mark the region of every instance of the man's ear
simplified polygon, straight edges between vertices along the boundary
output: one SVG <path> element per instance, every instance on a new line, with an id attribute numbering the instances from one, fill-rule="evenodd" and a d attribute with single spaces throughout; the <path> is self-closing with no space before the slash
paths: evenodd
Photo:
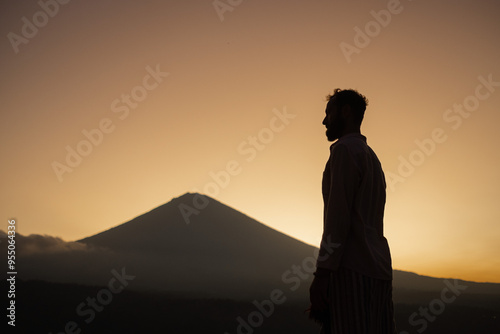
<path id="1" fill-rule="evenodd" d="M 341 112 L 344 119 L 349 119 L 351 116 L 351 106 L 347 104 L 346 104 L 342 107 Z"/>

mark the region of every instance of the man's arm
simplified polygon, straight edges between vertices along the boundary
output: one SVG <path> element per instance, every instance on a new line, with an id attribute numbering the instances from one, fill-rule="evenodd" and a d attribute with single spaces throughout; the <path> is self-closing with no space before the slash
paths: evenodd
<path id="1" fill-rule="evenodd" d="M 317 273 L 320 274 L 326 270 L 337 270 L 340 264 L 342 254 L 349 235 L 352 218 L 352 209 L 355 195 L 360 182 L 360 171 L 355 161 L 348 148 L 345 144 L 337 144 L 332 147 L 329 165 L 330 181 L 330 186 L 328 200 L 325 204 L 324 223 L 324 229 L 317 264 Z"/>
<path id="2" fill-rule="evenodd" d="M 310 289 L 310 318 L 321 323 L 326 323 L 328 318 L 329 306 L 329 298 L 328 294 L 329 278 L 330 273 L 338 269 L 343 251 L 348 238 L 351 224 L 352 207 L 356 190 L 360 181 L 360 172 L 346 146 L 342 144 L 332 146 L 330 158 L 328 165 L 329 170 L 325 171 L 330 174 L 329 196 L 325 204 L 324 225 L 323 235 L 317 262 L 317 268 Z"/>

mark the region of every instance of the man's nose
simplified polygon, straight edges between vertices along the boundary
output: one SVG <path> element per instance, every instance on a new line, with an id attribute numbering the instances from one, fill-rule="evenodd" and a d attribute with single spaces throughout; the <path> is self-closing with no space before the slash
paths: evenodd
<path id="1" fill-rule="evenodd" d="M 322 122 L 322 124 L 326 126 L 327 125 L 326 122 L 327 117 L 325 117 Z"/>

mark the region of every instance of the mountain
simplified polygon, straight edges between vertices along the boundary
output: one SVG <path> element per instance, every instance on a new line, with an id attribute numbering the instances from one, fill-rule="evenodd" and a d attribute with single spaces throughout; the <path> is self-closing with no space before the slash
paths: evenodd
<path id="1" fill-rule="evenodd" d="M 316 248 L 283 234 L 212 198 L 198 194 L 187 193 L 161 206 L 118 226 L 72 243 L 68 243 L 48 237 L 18 235 L 19 253 L 19 271 L 22 279 L 36 279 L 56 282 L 101 285 L 107 284 L 114 271 L 122 271 L 135 278 L 126 289 L 169 292 L 182 296 L 211 297 L 238 299 L 250 299 L 267 298 L 273 290 L 279 289 L 290 299 L 307 299 L 307 291 L 312 278 Z M 500 296 L 500 284 L 493 284 L 458 281 L 448 278 L 433 278 L 395 270 L 394 275 L 395 299 L 415 302 L 427 300 L 428 296 L 439 296 L 440 291 L 447 287 L 446 280 L 466 287 L 467 295 L 485 295 Z"/>
<path id="2" fill-rule="evenodd" d="M 316 248 L 285 235 L 211 198 L 197 194 L 187 193 L 153 210 L 108 230 L 78 241 L 78 245 L 85 245 L 85 250 L 75 249 L 68 252 L 45 252 L 41 254 L 33 253 L 23 259 L 23 276 L 28 279 L 42 279 L 51 281 L 99 284 L 106 283 L 112 269 L 126 268 L 126 272 L 136 277 L 129 287 L 134 289 L 167 291 L 182 294 L 190 294 L 234 298 L 254 297 L 268 295 L 273 289 L 290 287 L 303 293 L 307 290 L 303 282 L 310 282 L 311 275 L 306 272 L 292 273 L 292 266 L 302 267 L 304 260 L 310 273 L 313 269 L 313 258 Z M 197 210 L 186 220 L 182 214 L 183 210 Z"/>

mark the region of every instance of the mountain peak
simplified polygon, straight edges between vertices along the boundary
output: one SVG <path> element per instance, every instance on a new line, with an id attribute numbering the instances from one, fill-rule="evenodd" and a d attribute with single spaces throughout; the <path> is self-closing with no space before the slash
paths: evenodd
<path id="1" fill-rule="evenodd" d="M 203 196 L 202 194 L 195 192 L 194 193 L 190 192 L 187 192 L 177 197 L 175 197 L 170 201 L 174 201 L 182 199 L 190 199 L 196 196 Z M 208 197 L 207 195 L 206 197 Z"/>
<path id="2" fill-rule="evenodd" d="M 187 192 L 156 208 L 118 226 L 81 240 L 83 242 L 113 249 L 128 250 L 142 250 L 146 249 L 157 250 L 171 249 L 177 247 L 188 249 L 195 249 L 202 252 L 207 247 L 215 246 L 219 248 L 223 245 L 239 248 L 246 246 L 257 252 L 266 251 L 273 253 L 274 248 L 279 248 L 286 245 L 286 249 L 297 247 L 303 249 L 302 245 L 308 248 L 313 248 L 300 241 L 279 232 L 263 224 L 231 207 L 203 194 Z"/>
<path id="3" fill-rule="evenodd" d="M 178 204 L 178 205 L 182 203 L 189 206 L 193 207 L 197 209 L 202 209 L 207 206 L 211 202 L 216 202 L 222 205 L 222 203 L 215 199 L 207 195 L 195 192 L 187 192 L 182 195 L 172 198 L 173 199 L 165 204 L 167 205 L 171 203 L 174 204 Z"/>

